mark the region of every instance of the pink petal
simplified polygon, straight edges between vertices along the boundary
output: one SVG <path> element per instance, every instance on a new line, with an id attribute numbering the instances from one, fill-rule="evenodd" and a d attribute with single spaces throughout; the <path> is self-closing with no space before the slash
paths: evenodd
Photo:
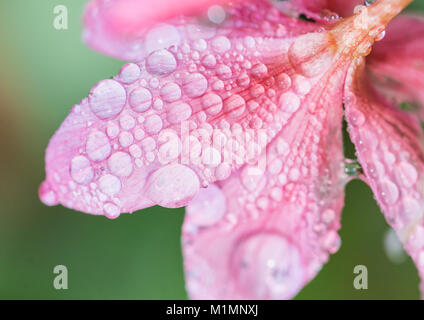
<path id="1" fill-rule="evenodd" d="M 347 180 L 344 175 L 344 160 L 341 135 L 342 111 L 342 94 L 344 70 L 337 67 L 337 72 L 333 68 L 317 77 L 319 81 L 315 83 L 300 105 L 297 113 L 286 123 L 258 162 L 247 165 L 224 181 L 201 190 L 198 195 L 187 207 L 182 239 L 187 290 L 191 299 L 285 299 L 293 297 L 300 289 L 314 277 L 328 259 L 329 254 L 337 251 L 340 244 L 338 232 L 344 197 L 344 187 Z M 290 91 L 294 101 L 299 96 Z"/>
<path id="2" fill-rule="evenodd" d="M 406 16 L 398 16 L 392 23 L 388 25 L 385 38 L 376 44 L 372 52 L 367 61 L 367 66 L 373 83 L 379 92 L 388 100 L 400 108 L 409 109 L 409 111 L 418 115 L 420 119 L 424 120 L 424 20 L 422 17 Z"/>
<path id="3" fill-rule="evenodd" d="M 365 76 L 363 60 L 358 60 L 353 65 L 346 82 L 346 115 L 349 126 L 350 135 L 357 148 L 357 153 L 365 175 L 364 179 L 371 187 L 388 223 L 393 227 L 417 266 L 421 277 L 424 277 L 424 225 L 423 221 L 424 203 L 424 157 L 422 141 L 423 137 L 418 121 L 398 110 L 379 95 L 371 88 Z"/>
<path id="4" fill-rule="evenodd" d="M 184 7 L 180 2 L 160 0 L 159 3 L 172 3 L 176 5 L 171 7 L 171 14 L 165 10 L 165 14 L 155 20 L 163 23 L 155 24 L 139 12 L 146 12 L 146 15 L 150 15 L 148 8 L 158 8 L 157 5 L 150 6 L 143 0 L 116 0 L 112 1 L 96 0 L 87 6 L 84 17 L 85 29 L 83 39 L 90 47 L 103 53 L 117 58 L 129 61 L 140 61 L 153 51 L 183 44 L 185 40 L 191 41 L 199 39 L 211 39 L 215 34 L 218 27 L 220 32 L 230 34 L 234 37 L 238 36 L 243 38 L 247 35 L 251 37 L 268 35 L 274 37 L 287 37 L 289 33 L 304 33 L 307 29 L 311 30 L 317 27 L 293 20 L 286 25 L 287 19 L 281 21 L 282 14 L 267 1 L 257 0 L 243 1 L 241 8 L 233 5 L 234 1 L 217 9 L 205 10 L 198 12 L 198 17 L 184 18 L 179 17 L 173 18 L 176 14 L 191 13 L 194 6 Z M 219 1 L 203 0 L 198 2 L 185 0 L 196 5 L 198 9 L 214 3 L 223 3 L 226 1 Z M 131 14 L 131 20 L 126 16 Z M 296 31 L 296 27 L 302 29 Z"/>
<path id="5" fill-rule="evenodd" d="M 295 59 L 303 59 L 299 52 L 304 42 L 312 40 L 310 36 L 292 46 L 293 38 L 287 37 L 311 30 L 309 25 L 283 16 L 277 11 L 247 3 L 232 9 L 233 22 L 229 18 L 227 25 L 238 29 L 222 28 L 205 28 L 181 21 L 180 29 L 195 38 L 180 45 L 154 51 L 137 64 L 126 64 L 116 78 L 101 81 L 91 89 L 90 96 L 75 107 L 51 140 L 46 153 L 46 180 L 40 188 L 40 197 L 48 205 L 60 203 L 70 208 L 90 213 L 116 217 L 119 213 L 130 212 L 156 204 L 167 207 L 185 206 L 197 193 L 200 187 L 218 180 L 223 180 L 245 163 L 257 160 L 261 151 L 298 109 L 311 87 L 319 82 L 322 64 L 317 68 L 317 58 L 298 64 Z M 276 37 L 251 37 L 247 31 L 269 18 L 272 12 L 271 18 L 288 23 L 282 35 L 272 23 L 266 25 L 266 30 Z M 318 56 L 329 68 L 331 50 Z M 327 45 L 328 38 L 316 34 L 320 46 Z M 309 79 L 295 72 L 294 68 L 306 73 Z M 308 64 L 314 67 L 312 72 L 305 69 Z M 287 55 L 289 46 L 293 52 Z"/>

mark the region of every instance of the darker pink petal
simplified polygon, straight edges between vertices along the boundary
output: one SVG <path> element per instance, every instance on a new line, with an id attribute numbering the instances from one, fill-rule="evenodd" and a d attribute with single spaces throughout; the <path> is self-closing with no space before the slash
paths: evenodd
<path id="1" fill-rule="evenodd" d="M 258 162 L 247 165 L 224 181 L 201 190 L 196 198 L 187 206 L 182 238 L 187 291 L 192 299 L 287 299 L 292 297 L 316 275 L 331 253 L 337 252 L 340 244 L 340 239 L 337 232 L 340 226 L 340 215 L 344 198 L 344 187 L 347 180 L 344 175 L 344 160 L 341 135 L 343 70 L 331 69 L 307 80 L 293 70 L 289 73 L 293 83 L 286 92 L 281 95 L 283 101 L 299 101 L 297 112 L 283 124 L 281 131 L 267 148 Z M 290 105 L 283 102 L 278 108 L 287 109 Z M 305 89 L 304 93 L 297 91 L 301 88 Z"/>
<path id="2" fill-rule="evenodd" d="M 371 89 L 365 76 L 363 60 L 359 60 L 353 65 L 346 82 L 346 115 L 349 126 L 350 135 L 357 148 L 358 157 L 363 169 L 366 181 L 371 187 L 388 223 L 395 229 L 400 239 L 416 264 L 422 278 L 424 276 L 424 225 L 423 221 L 424 203 L 424 175 L 424 157 L 422 141 L 423 137 L 419 124 L 415 118 L 407 116 Z"/>
<path id="3" fill-rule="evenodd" d="M 408 16 L 398 16 L 387 28 L 385 38 L 376 44 L 371 55 L 367 58 L 367 65 L 373 84 L 384 97 L 399 108 L 416 114 L 420 119 L 424 120 L 424 20 L 422 17 Z"/>

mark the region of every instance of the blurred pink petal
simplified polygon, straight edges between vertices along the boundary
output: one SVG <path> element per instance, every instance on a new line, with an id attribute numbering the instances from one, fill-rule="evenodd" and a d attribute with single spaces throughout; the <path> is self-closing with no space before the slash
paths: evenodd
<path id="1" fill-rule="evenodd" d="M 398 107 L 410 112 L 418 115 L 421 120 L 424 120 L 424 21 L 423 17 L 409 16 L 398 16 L 392 23 L 387 26 L 385 38 L 376 44 L 371 54 L 367 59 L 367 65 L 373 84 L 386 99 Z"/>
<path id="2" fill-rule="evenodd" d="M 85 42 L 91 47 L 108 55 L 128 61 L 140 61 L 148 54 L 157 49 L 167 48 L 172 45 L 179 45 L 185 37 L 190 35 L 177 28 L 187 22 L 174 17 L 184 14 L 189 15 L 201 12 L 213 5 L 224 4 L 227 0 L 181 0 L 177 1 L 167 0 L 94 0 L 87 5 L 84 16 L 85 31 L 83 37 Z M 214 27 L 214 23 L 203 17 L 202 21 L 195 21 L 201 23 L 205 29 Z M 166 25 L 159 25 L 153 30 L 147 31 L 159 22 L 171 20 L 174 26 Z M 193 26 L 193 32 L 196 32 L 197 27 Z"/>
<path id="3" fill-rule="evenodd" d="M 371 187 L 388 223 L 395 229 L 400 239 L 416 264 L 421 276 L 424 277 L 424 223 L 423 219 L 424 205 L 424 156 L 422 140 L 424 138 L 418 121 L 400 111 L 371 89 L 365 75 L 363 61 L 359 60 L 352 67 L 348 75 L 346 82 L 345 106 L 350 135 L 357 148 L 358 156 L 365 174 L 365 180 Z"/>
<path id="4" fill-rule="evenodd" d="M 341 241 L 337 232 L 340 226 L 340 216 L 344 198 L 344 187 L 347 180 L 344 175 L 344 160 L 341 135 L 342 111 L 342 91 L 344 72 L 337 72 L 333 69 L 315 78 L 316 83 L 306 97 L 296 94 L 302 101 L 298 110 L 268 147 L 266 153 L 258 163 L 245 166 L 225 181 L 201 190 L 196 198 L 187 206 L 182 239 L 186 277 L 186 286 L 190 297 L 196 299 L 285 299 L 293 297 L 300 289 L 314 277 L 328 259 L 329 254 L 337 251 Z M 298 76 L 290 72 L 291 77 L 295 82 Z M 290 95 L 296 92 L 289 90 Z M 260 165 L 265 160 L 265 166 Z"/>

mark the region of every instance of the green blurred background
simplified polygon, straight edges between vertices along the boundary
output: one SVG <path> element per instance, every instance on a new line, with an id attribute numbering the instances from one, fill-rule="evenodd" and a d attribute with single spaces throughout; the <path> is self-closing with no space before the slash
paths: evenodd
<path id="1" fill-rule="evenodd" d="M 92 51 L 81 42 L 82 27 L 81 18 L 85 0 L 0 0 L 0 151 L 0 299 L 187 299 L 183 276 L 180 235 L 184 209 L 149 208 L 131 215 L 124 215 L 113 221 L 72 211 L 60 206 L 46 207 L 38 200 L 37 189 L 44 176 L 44 151 L 50 138 L 72 107 L 88 94 L 90 87 L 100 80 L 117 74 L 123 63 Z M 381 215 L 369 188 L 361 181 L 353 181 L 348 185 L 341 232 L 342 246 L 314 280 L 299 293 L 297 299 L 419 299 L 418 274 L 411 260 L 402 253 L 397 255 L 398 263 L 389 258 L 384 248 L 384 238 L 389 228 Z M 53 267 L 60 264 L 67 265 L 69 273 L 69 290 L 55 290 L 53 286 Z M 53 8 L 60 4 L 68 6 L 69 30 L 60 31 L 53 29 Z M 368 266 L 369 289 L 357 291 L 353 287 L 353 267 L 360 264 Z M 424 11 L 424 1 L 416 0 L 410 9 Z"/>

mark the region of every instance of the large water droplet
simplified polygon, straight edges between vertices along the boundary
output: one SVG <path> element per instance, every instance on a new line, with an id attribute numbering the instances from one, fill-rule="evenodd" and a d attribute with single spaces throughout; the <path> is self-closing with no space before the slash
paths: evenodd
<path id="1" fill-rule="evenodd" d="M 225 112 L 227 112 L 230 117 L 235 118 L 239 117 L 240 116 L 244 113 L 246 104 L 244 99 L 239 95 L 232 95 L 224 101 L 224 104 Z"/>
<path id="2" fill-rule="evenodd" d="M 219 113 L 222 110 L 223 104 L 221 97 L 219 95 L 212 93 L 208 93 L 203 96 L 201 102 L 202 102 L 202 106 L 206 113 L 210 115 L 215 115 Z"/>
<path id="3" fill-rule="evenodd" d="M 132 63 L 128 63 L 123 66 L 120 71 L 119 76 L 119 80 L 124 83 L 126 84 L 130 84 L 136 81 L 140 76 L 140 69 L 137 64 Z"/>
<path id="4" fill-rule="evenodd" d="M 187 205 L 198 193 L 200 186 L 199 180 L 194 171 L 187 167 L 179 164 L 171 164 L 160 168 L 149 176 L 146 186 L 146 195 L 155 203 L 163 207 L 172 208 L 181 207 Z"/>
<path id="5" fill-rule="evenodd" d="M 167 50 L 163 49 L 154 52 L 149 55 L 146 60 L 146 69 L 150 74 L 159 75 L 166 75 L 172 72 L 176 69 L 177 65 L 176 59 L 175 59 L 174 55 Z"/>
<path id="6" fill-rule="evenodd" d="M 190 223 L 200 226 L 210 226 L 220 221 L 224 215 L 226 211 L 226 199 L 224 193 L 216 185 L 212 184 L 206 188 L 202 188 L 197 195 L 186 208 L 186 213 L 190 219 Z"/>
<path id="7" fill-rule="evenodd" d="M 198 73 L 188 74 L 184 79 L 183 84 L 183 90 L 186 95 L 191 98 L 198 97 L 204 94 L 206 90 L 208 85 L 208 81 L 207 80 L 202 74 Z"/>
<path id="8" fill-rule="evenodd" d="M 286 299 L 290 297 L 298 291 L 302 285 L 303 281 L 303 267 L 298 249 L 287 241 L 282 235 L 271 233 L 260 233 L 249 237 L 241 242 L 236 249 L 232 263 L 233 271 L 239 287 L 249 294 L 249 298 L 254 299 Z"/>
<path id="9" fill-rule="evenodd" d="M 109 196 L 113 196 L 119 192 L 121 188 L 121 183 L 120 179 L 115 176 L 110 174 L 106 174 L 99 179 L 98 183 L 101 191 Z"/>
<path id="10" fill-rule="evenodd" d="M 172 124 L 176 124 L 186 120 L 191 116 L 192 110 L 189 104 L 188 104 L 184 102 L 176 102 L 168 107 L 167 114 L 167 120 Z"/>
<path id="11" fill-rule="evenodd" d="M 111 146 L 109 140 L 106 135 L 102 132 L 98 131 L 94 131 L 88 136 L 86 144 L 86 151 L 89 158 L 94 161 L 101 161 L 107 158 L 111 151 Z"/>
<path id="12" fill-rule="evenodd" d="M 181 97 L 181 88 L 175 83 L 171 82 L 166 84 L 161 88 L 160 93 L 161 96 L 164 101 L 169 102 L 173 102 L 179 100 Z"/>
<path id="13" fill-rule="evenodd" d="M 223 53 L 227 51 L 231 48 L 231 43 L 229 39 L 227 37 L 223 36 L 218 36 L 211 41 L 211 46 L 214 51 L 219 53 Z"/>
<path id="14" fill-rule="evenodd" d="M 391 181 L 386 179 L 381 182 L 381 191 L 380 189 L 382 199 L 385 204 L 388 205 L 392 205 L 396 203 L 399 197 L 399 190 L 397 186 L 392 182 Z"/>
<path id="15" fill-rule="evenodd" d="M 128 177 L 132 173 L 133 167 L 133 166 L 130 155 L 128 153 L 119 151 L 113 154 L 112 155 L 108 160 L 108 165 L 111 172 L 115 175 L 121 177 Z"/>
<path id="16" fill-rule="evenodd" d="M 90 162 L 86 157 L 82 156 L 75 156 L 71 161 L 71 175 L 74 180 L 78 183 L 83 184 L 87 184 L 93 179 L 94 173 Z"/>
<path id="17" fill-rule="evenodd" d="M 144 112 L 148 110 L 151 106 L 152 102 L 152 96 L 151 92 L 147 89 L 142 87 L 134 89 L 130 94 L 129 101 L 129 103 L 134 111 L 139 112 Z"/>
<path id="18" fill-rule="evenodd" d="M 92 89 L 89 98 L 90 107 L 92 111 L 98 118 L 103 119 L 109 119 L 114 117 L 119 114 L 122 110 L 126 102 L 126 92 L 123 86 L 118 82 L 114 80 L 109 79 L 101 81 L 96 85 Z"/>

